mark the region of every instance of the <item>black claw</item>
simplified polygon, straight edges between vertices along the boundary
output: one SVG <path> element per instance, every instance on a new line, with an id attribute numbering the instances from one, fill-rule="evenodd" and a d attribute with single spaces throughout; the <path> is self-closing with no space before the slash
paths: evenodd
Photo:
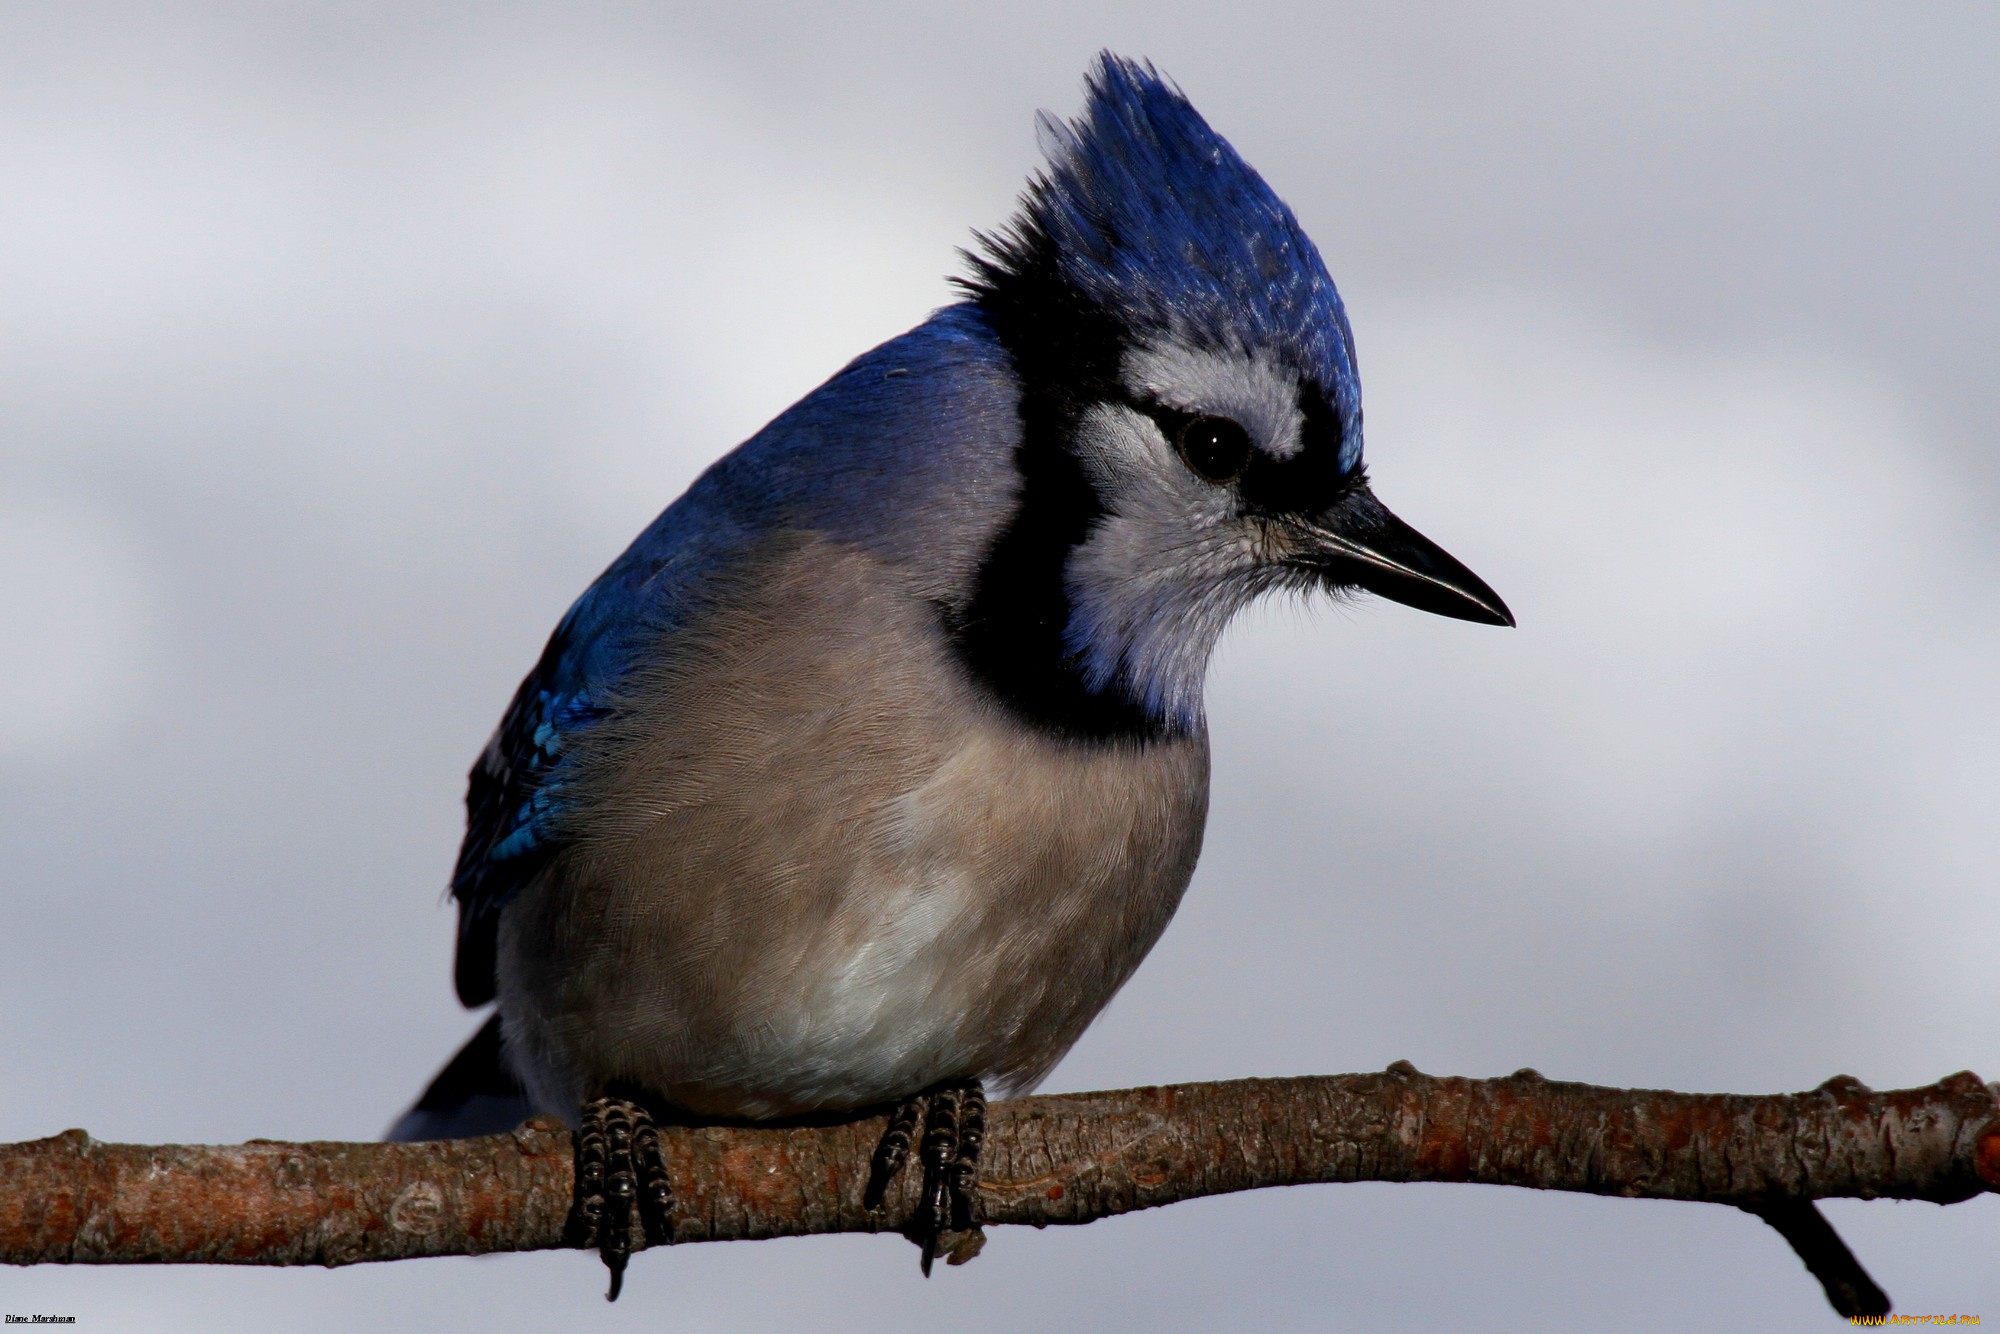
<path id="1" fill-rule="evenodd" d="M 671 1243 L 674 1196 L 666 1167 L 658 1128 L 649 1119 L 635 1132 L 635 1151 L 642 1180 L 637 1201 L 642 1227 L 648 1244 L 657 1245 Z"/>
<path id="2" fill-rule="evenodd" d="M 959 1135 L 959 1115 L 963 1091 L 959 1086 L 946 1085 L 932 1092 L 920 1157 L 923 1169 L 922 1212 L 919 1219 L 923 1237 L 922 1271 L 928 1278 L 940 1236 L 951 1229 L 951 1196 L 947 1170 L 955 1158 Z"/>
<path id="3" fill-rule="evenodd" d="M 575 1191 L 564 1240 L 575 1248 L 595 1248 L 611 1274 L 607 1301 L 618 1299 L 632 1247 L 632 1224 L 636 1213 L 647 1245 L 671 1241 L 672 1194 L 657 1127 L 646 1108 L 618 1097 L 599 1097 L 584 1106 L 575 1138 Z"/>
<path id="4" fill-rule="evenodd" d="M 947 1175 L 951 1205 L 950 1227 L 958 1231 L 968 1231 L 979 1226 L 982 1221 L 978 1192 L 978 1169 L 985 1131 L 986 1101 L 982 1085 L 975 1081 L 965 1091 L 959 1114 L 958 1144 Z"/>
<path id="5" fill-rule="evenodd" d="M 887 1190 L 906 1162 L 924 1105 L 924 1098 L 920 1095 L 904 1101 L 897 1106 L 874 1153 L 869 1180 L 864 1193 L 864 1207 L 873 1213 L 882 1209 Z"/>
<path id="6" fill-rule="evenodd" d="M 941 1249 L 949 1253 L 949 1263 L 961 1263 L 977 1252 L 979 1241 L 978 1166 L 985 1133 L 986 1103 L 982 1084 L 976 1080 L 945 1083 L 898 1105 L 876 1149 L 863 1204 L 872 1211 L 881 1210 L 889 1185 L 908 1159 L 920 1118 L 924 1129 L 917 1152 L 922 1171 L 919 1206 L 907 1233 L 922 1248 L 921 1269 L 928 1276 Z"/>
<path id="7" fill-rule="evenodd" d="M 584 1108 L 575 1138 L 575 1180 L 572 1210 L 565 1226 L 565 1239 L 571 1246 L 584 1247 L 593 1245 L 600 1231 L 604 1211 L 605 1159 L 606 1148 L 601 1103 L 592 1103 Z"/>

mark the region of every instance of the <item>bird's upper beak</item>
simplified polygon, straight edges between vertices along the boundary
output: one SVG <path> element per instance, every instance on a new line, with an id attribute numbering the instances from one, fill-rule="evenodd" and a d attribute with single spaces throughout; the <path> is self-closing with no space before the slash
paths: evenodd
<path id="1" fill-rule="evenodd" d="M 1514 626 L 1514 618 L 1502 599 L 1478 576 L 1388 510 L 1365 486 L 1356 488 L 1325 512 L 1292 525 L 1297 545 L 1292 560 L 1315 570 L 1330 583 L 1355 586 L 1409 606 L 1454 618 L 1494 625 Z"/>

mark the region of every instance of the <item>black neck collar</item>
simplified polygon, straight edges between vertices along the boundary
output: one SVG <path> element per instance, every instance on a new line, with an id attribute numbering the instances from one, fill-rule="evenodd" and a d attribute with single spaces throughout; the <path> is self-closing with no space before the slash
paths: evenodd
<path id="1" fill-rule="evenodd" d="M 1003 238 L 986 240 L 989 255 L 972 257 L 973 276 L 962 283 L 1012 360 L 1020 387 L 1021 438 L 1015 456 L 1022 483 L 1017 507 L 984 556 L 971 599 L 946 617 L 951 643 L 964 664 L 1009 710 L 1038 729 L 1081 741 L 1156 740 L 1175 733 L 1176 725 L 1149 712 L 1120 679 L 1092 690 L 1064 639 L 1074 609 L 1065 576 L 1070 555 L 1106 511 L 1071 447 L 1079 419 L 1093 405 L 1125 396 L 1120 374 L 1127 343 L 1116 321 L 1061 274 L 1051 240 L 1037 228 L 1024 227 Z"/>

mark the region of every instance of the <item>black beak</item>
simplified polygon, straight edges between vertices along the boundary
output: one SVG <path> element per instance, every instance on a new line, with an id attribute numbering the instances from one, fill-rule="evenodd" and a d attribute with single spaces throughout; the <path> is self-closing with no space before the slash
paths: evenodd
<path id="1" fill-rule="evenodd" d="M 1333 584 L 1355 586 L 1419 610 L 1484 624 L 1514 626 L 1514 617 L 1499 596 L 1474 573 L 1386 509 L 1367 487 L 1357 488 L 1324 513 L 1295 526 L 1307 547 L 1294 558 Z"/>

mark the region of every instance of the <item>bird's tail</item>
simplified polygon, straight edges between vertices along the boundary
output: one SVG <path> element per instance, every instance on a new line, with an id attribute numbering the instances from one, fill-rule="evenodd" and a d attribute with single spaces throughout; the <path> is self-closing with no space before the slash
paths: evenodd
<path id="1" fill-rule="evenodd" d="M 496 1012 L 439 1073 L 413 1107 L 390 1128 L 384 1139 L 403 1142 L 460 1138 L 509 1131 L 534 1112 L 518 1079 L 512 1073 L 503 1058 L 499 1016 Z"/>

